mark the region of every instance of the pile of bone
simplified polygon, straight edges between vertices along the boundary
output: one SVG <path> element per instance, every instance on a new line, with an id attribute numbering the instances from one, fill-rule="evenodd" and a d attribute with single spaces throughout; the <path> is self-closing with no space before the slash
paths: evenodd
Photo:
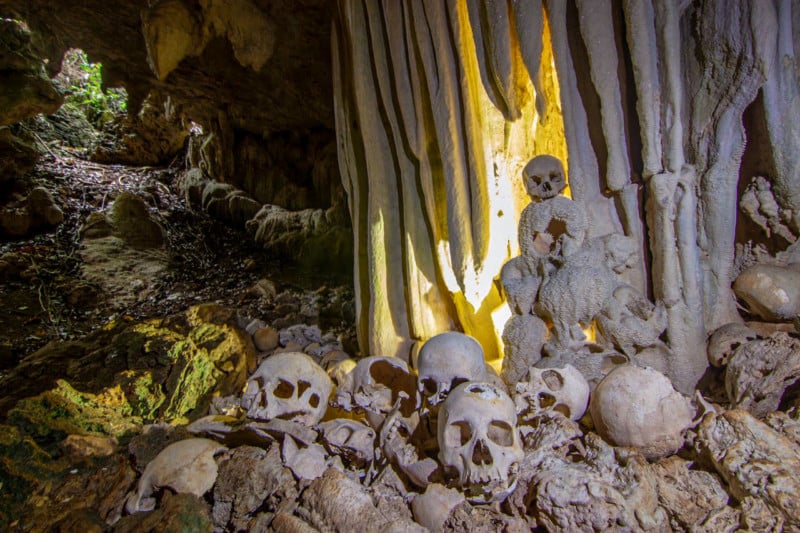
<path id="1" fill-rule="evenodd" d="M 157 508 L 164 494 L 178 492 L 204 497 L 217 530 L 334 531 L 401 531 L 526 530 L 542 527 L 550 531 L 600 531 L 734 530 L 740 527 L 800 527 L 800 505 L 787 495 L 800 493 L 800 417 L 775 412 L 769 425 L 740 410 L 718 414 L 698 397 L 698 406 L 674 390 L 668 378 L 652 369 L 628 365 L 615 369 L 593 389 L 574 367 L 530 369 L 522 382 L 505 384 L 485 361 L 477 341 L 460 333 L 443 333 L 425 342 L 410 366 L 398 358 L 373 356 L 353 361 L 332 342 L 320 342 L 317 329 L 301 326 L 280 332 L 279 347 L 263 358 L 241 396 L 217 399 L 211 414 L 190 424 L 184 438 L 167 446 L 144 466 L 136 488 L 127 496 L 126 513 L 134 515 Z"/>

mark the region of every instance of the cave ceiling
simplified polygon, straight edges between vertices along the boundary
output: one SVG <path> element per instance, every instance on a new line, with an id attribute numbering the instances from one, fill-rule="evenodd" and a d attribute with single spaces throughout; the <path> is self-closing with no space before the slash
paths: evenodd
<path id="1" fill-rule="evenodd" d="M 224 122 L 225 127 L 261 134 L 277 131 L 333 126 L 330 49 L 332 2 L 328 0 L 170 0 L 155 3 L 144 0 L 130 0 L 110 3 L 102 0 L 9 0 L 0 2 L 0 15 L 23 19 L 32 30 L 53 75 L 57 71 L 64 53 L 71 48 L 84 49 L 92 61 L 104 64 L 104 84 L 126 88 L 133 107 L 156 88 L 168 93 L 183 115 L 199 123 Z M 153 50 L 147 46 L 157 38 L 162 39 L 164 48 L 172 54 L 176 45 L 169 41 L 183 31 L 180 18 L 167 11 L 165 24 L 152 30 L 152 11 L 166 4 L 178 8 L 195 26 L 195 41 L 175 67 L 159 78 L 152 65 Z"/>

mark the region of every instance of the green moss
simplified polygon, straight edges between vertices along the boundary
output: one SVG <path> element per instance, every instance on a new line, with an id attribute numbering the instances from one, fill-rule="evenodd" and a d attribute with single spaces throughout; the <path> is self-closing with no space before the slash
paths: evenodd
<path id="1" fill-rule="evenodd" d="M 171 394 L 168 402 L 163 412 L 163 416 L 167 419 L 178 418 L 197 408 L 203 399 L 212 392 L 216 384 L 214 365 L 205 349 L 197 347 L 192 341 L 187 341 L 180 351 L 173 370 L 167 383 L 167 388 Z"/>
<path id="2" fill-rule="evenodd" d="M 36 488 L 41 484 L 53 478 L 66 469 L 66 463 L 54 460 L 51 455 L 40 448 L 34 440 L 24 434 L 16 427 L 5 425 L 0 425 L 0 523 L 8 524 L 13 516 L 19 516 L 22 507 Z"/>
<path id="3" fill-rule="evenodd" d="M 124 371 L 117 376 L 117 382 L 122 389 L 131 408 L 132 415 L 141 417 L 146 422 L 155 420 L 159 409 L 166 399 L 161 384 L 154 381 L 153 375 L 151 371 Z"/>
<path id="4" fill-rule="evenodd" d="M 53 443 L 61 440 L 70 434 L 89 435 L 105 435 L 114 436 L 122 440 L 129 437 L 141 429 L 141 419 L 133 415 L 133 411 L 119 385 L 108 389 L 96 395 L 78 391 L 64 380 L 58 380 L 56 388 L 33 397 L 22 400 L 8 413 L 8 420 L 30 435 L 40 443 Z"/>

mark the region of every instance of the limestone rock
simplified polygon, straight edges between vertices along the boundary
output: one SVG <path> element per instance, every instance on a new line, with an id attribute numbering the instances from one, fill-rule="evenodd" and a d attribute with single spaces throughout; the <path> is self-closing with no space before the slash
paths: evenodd
<path id="1" fill-rule="evenodd" d="M 255 240 L 267 250 L 277 255 L 293 259 L 308 268 L 323 268 L 337 272 L 348 271 L 352 264 L 352 236 L 349 229 L 331 224 L 323 209 L 307 209 L 299 211 L 290 211 L 275 205 L 265 205 L 246 226 L 254 236 Z"/>
<path id="2" fill-rule="evenodd" d="M 217 219 L 234 224 L 240 227 L 244 227 L 247 221 L 253 218 L 262 206 L 255 200 L 247 196 L 245 192 L 236 188 L 231 184 L 207 181 L 202 191 L 201 200 L 202 207 Z"/>
<path id="3" fill-rule="evenodd" d="M 188 133 L 187 129 L 179 119 L 173 102 L 167 97 L 153 90 L 148 96 L 137 113 L 126 113 L 121 120 L 110 127 L 110 133 L 106 131 L 91 155 L 91 160 L 105 163 L 120 163 L 132 165 L 154 165 L 165 164 L 182 152 Z"/>
<path id="4" fill-rule="evenodd" d="M 453 508 L 443 526 L 441 531 L 448 533 L 454 533 L 467 531 L 481 533 L 491 533 L 499 531 L 519 533 L 531 530 L 523 519 L 505 514 L 487 506 L 473 506 L 466 501 Z"/>
<path id="5" fill-rule="evenodd" d="M 318 529 L 325 531 L 342 531 L 346 530 L 359 531 L 373 530 L 378 531 L 387 524 L 386 518 L 379 513 L 377 508 L 373 503 L 372 498 L 363 486 L 338 470 L 330 467 L 323 475 L 312 482 L 301 497 L 302 513 L 304 519 Z"/>
<path id="6" fill-rule="evenodd" d="M 17 422 L 31 428 L 32 434 L 46 440 L 63 438 L 69 434 L 130 435 L 141 428 L 142 422 L 160 418 L 171 421 L 184 417 L 191 419 L 204 415 L 214 396 L 228 396 L 243 389 L 248 371 L 255 367 L 255 351 L 249 335 L 238 327 L 230 311 L 215 305 L 200 305 L 172 317 L 133 324 L 113 323 L 87 340 L 78 342 L 55 343 L 30 356 L 2 381 L 2 388 L 14 389 L 3 396 L 0 407 L 7 407 L 21 397 L 26 398 L 18 403 L 13 415 Z M 55 388 L 41 392 L 49 377 L 64 377 Z M 27 383 L 32 380 L 45 384 Z"/>
<path id="7" fill-rule="evenodd" d="M 531 314 L 515 315 L 507 321 L 502 334 L 505 355 L 502 368 L 501 376 L 506 385 L 513 388 L 516 383 L 523 380 L 531 367 L 541 359 L 541 351 L 548 337 L 548 330 L 543 320 Z"/>
<path id="8" fill-rule="evenodd" d="M 12 124 L 40 113 L 53 113 L 61 106 L 63 99 L 44 72 L 44 62 L 32 52 L 32 37 L 30 31 L 17 20 L 2 17 L 0 24 L 0 108 L 0 127 Z"/>
<path id="9" fill-rule="evenodd" d="M 48 190 L 42 187 L 36 187 L 30 191 L 25 198 L 11 202 L 0 209 L 0 233 L 15 237 L 25 236 L 39 230 L 56 226 L 62 222 L 64 215 Z"/>
<path id="10" fill-rule="evenodd" d="M 12 133 L 10 129 L 6 128 L 0 128 L 0 184 L 12 178 L 21 176 L 32 169 L 39 155 L 33 146 L 24 140 Z"/>
<path id="11" fill-rule="evenodd" d="M 0 477 L 3 481 L 3 490 L 0 494 L 0 522 L 7 524 L 12 523 L 12 517 L 19 516 L 25 500 L 36 488 L 39 483 L 48 481 L 67 468 L 67 462 L 56 460 L 44 450 L 30 437 L 21 432 L 18 427 L 2 424 L 0 428 Z"/>
<path id="12" fill-rule="evenodd" d="M 114 201 L 108 215 L 108 220 L 113 229 L 113 233 L 124 240 L 132 247 L 138 249 L 158 248 L 164 245 L 164 230 L 151 216 L 148 212 L 147 205 L 141 197 L 129 192 L 123 192 Z"/>
<path id="13" fill-rule="evenodd" d="M 533 507 L 538 524 L 552 532 L 627 530 L 634 529 L 636 523 L 632 510 L 626 502 L 624 496 L 607 481 L 595 473 L 576 465 L 565 464 L 558 468 L 544 470 L 535 481 L 536 490 Z"/>
<path id="14" fill-rule="evenodd" d="M 732 410 L 718 416 L 706 416 L 697 429 L 695 447 L 701 458 L 709 462 L 725 480 L 732 495 L 741 501 L 750 496 L 762 500 L 774 515 L 784 517 L 786 528 L 800 528 L 800 501 L 797 497 L 800 492 L 800 456 L 796 443 L 777 432 L 744 410 Z"/>
<path id="15" fill-rule="evenodd" d="M 290 501 L 297 498 L 297 492 L 291 472 L 283 466 L 277 446 L 271 448 L 268 452 L 260 448 L 249 446 L 240 446 L 233 450 L 228 458 L 223 458 L 220 464 L 218 480 L 214 490 L 214 500 L 213 513 L 215 525 L 223 530 L 227 527 L 236 530 L 247 530 L 248 523 L 264 503 L 267 509 L 275 510 L 282 501 Z"/>
<path id="16" fill-rule="evenodd" d="M 764 421 L 771 427 L 800 446 L 800 411 L 796 408 L 789 414 L 785 413 L 781 411 L 777 411 L 770 413 L 765 417 Z"/>
<path id="17" fill-rule="evenodd" d="M 768 413 L 777 409 L 786 389 L 800 379 L 800 339 L 787 333 L 777 332 L 766 338 L 752 340 L 737 348 L 727 367 L 725 375 L 725 386 L 732 407 L 748 410 L 754 417 L 761 418 Z"/>
<path id="18" fill-rule="evenodd" d="M 33 397 L 22 400 L 9 412 L 9 421 L 28 432 L 36 438 L 45 442 L 62 440 L 69 434 L 129 437 L 141 430 L 141 418 L 133 416 L 124 394 L 119 386 L 106 388 L 100 395 L 77 391 L 64 380 L 58 380 L 55 388 Z"/>
<path id="19" fill-rule="evenodd" d="M 658 495 L 659 501 L 669 515 L 671 526 L 676 530 L 688 530 L 701 525 L 710 517 L 727 506 L 729 497 L 723 485 L 717 477 L 705 471 L 690 469 L 691 464 L 675 455 L 660 461 L 653 466 L 658 477 Z"/>
<path id="20" fill-rule="evenodd" d="M 800 313 L 800 265 L 789 266 L 785 267 L 770 265 L 756 265 L 745 270 L 736 279 L 733 285 L 733 289 L 737 297 L 743 300 L 752 314 L 768 321 L 782 321 L 791 320 Z"/>
<path id="21" fill-rule="evenodd" d="M 113 454 L 116 450 L 118 446 L 118 440 L 112 437 L 108 437 L 89 435 L 70 435 L 59 445 L 65 454 L 76 457 L 108 456 Z"/>
<path id="22" fill-rule="evenodd" d="M 152 531 L 191 531 L 201 533 L 211 533 L 213 529 L 213 523 L 208 505 L 204 500 L 193 494 L 177 494 L 173 495 L 167 491 L 164 496 L 158 509 L 148 513 L 139 513 L 123 517 L 114 527 L 114 532 L 125 533 L 144 533 Z"/>

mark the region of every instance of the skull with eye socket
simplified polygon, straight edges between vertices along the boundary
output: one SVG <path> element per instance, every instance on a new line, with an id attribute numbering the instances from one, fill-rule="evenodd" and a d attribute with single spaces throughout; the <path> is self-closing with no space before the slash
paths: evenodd
<path id="1" fill-rule="evenodd" d="M 486 381 L 487 377 L 486 368 L 483 351 L 480 345 L 474 338 L 459 332 L 446 332 L 435 336 L 425 342 L 421 349 L 417 360 L 418 376 L 418 387 L 428 409 L 436 406 L 442 402 L 453 388 L 462 383 L 469 381 Z"/>
<path id="2" fill-rule="evenodd" d="M 549 155 L 541 155 L 532 159 L 523 169 L 523 181 L 527 192 L 532 200 L 544 200 L 552 198 L 560 194 L 567 187 L 565 175 L 561 161 L 556 157 Z"/>
<path id="3" fill-rule="evenodd" d="M 492 383 L 463 383 L 453 390 L 442 405 L 438 419 L 437 436 L 440 450 L 439 457 L 446 470 L 457 474 L 457 482 L 471 502 L 483 503 L 501 500 L 514 490 L 519 463 L 523 458 L 524 454 L 517 426 L 517 418 L 513 401 L 505 392 Z"/>
<path id="4" fill-rule="evenodd" d="M 323 417 L 327 409 L 327 403 L 333 387 L 333 383 L 324 370 L 309 356 L 301 352 L 286 352 L 270 356 L 263 362 L 249 380 L 241 402 L 243 408 L 247 410 L 247 417 L 256 420 L 269 420 L 276 418 L 297 422 L 307 426 L 317 424 Z"/>

